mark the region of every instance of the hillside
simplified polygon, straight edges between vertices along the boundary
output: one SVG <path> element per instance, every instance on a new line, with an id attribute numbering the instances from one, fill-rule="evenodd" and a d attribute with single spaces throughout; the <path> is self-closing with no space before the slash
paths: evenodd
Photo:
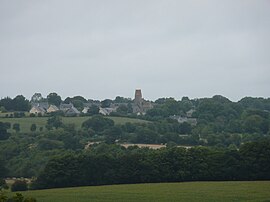
<path id="1" fill-rule="evenodd" d="M 30 128 L 32 124 L 36 124 L 38 129 L 42 126 L 44 130 L 48 117 L 23 117 L 21 118 L 0 118 L 0 122 L 8 122 L 12 124 L 16 123 L 20 124 L 20 132 L 23 133 L 27 133 L 31 132 L 30 129 Z M 90 118 L 89 116 L 85 116 L 83 117 L 62 117 L 62 120 L 64 124 L 75 124 L 75 128 L 79 129 L 84 121 L 85 121 Z M 147 121 L 139 119 L 130 118 L 124 117 L 107 117 L 113 120 L 115 124 L 124 124 L 128 122 L 133 123 L 146 123 Z M 10 132 L 15 132 L 14 130 L 10 129 Z"/>
<path id="2" fill-rule="evenodd" d="M 127 185 L 96 186 L 90 187 L 83 187 L 60 189 L 54 189 L 23 192 L 23 195 L 35 197 L 40 202 L 59 202 L 63 201 L 68 202 L 77 202 L 120 201 L 162 201 L 205 201 L 210 202 L 225 201 L 268 201 L 270 197 L 269 186 L 270 188 L 270 181 L 233 182 L 198 182 L 176 183 L 143 184 Z"/>

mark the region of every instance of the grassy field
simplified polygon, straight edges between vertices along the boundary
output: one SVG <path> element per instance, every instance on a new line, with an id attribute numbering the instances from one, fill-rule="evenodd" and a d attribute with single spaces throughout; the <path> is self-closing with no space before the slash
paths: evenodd
<path id="1" fill-rule="evenodd" d="M 49 117 L 25 117 L 23 118 L 0 118 L 0 122 L 8 122 L 12 124 L 12 125 L 15 123 L 19 123 L 20 124 L 20 128 L 22 133 L 26 132 L 30 132 L 30 128 L 33 123 L 37 125 L 37 129 L 38 131 L 40 127 L 44 127 L 42 128 L 45 129 L 46 122 L 48 118 Z M 71 123 L 75 124 L 75 126 L 78 130 L 80 128 L 82 123 L 86 120 L 90 118 L 91 117 L 62 117 L 62 121 L 66 124 L 70 124 Z M 146 122 L 146 121 L 138 119 L 135 119 L 123 117 L 107 117 L 111 119 L 116 123 L 114 124 L 124 124 L 128 122 L 133 123 L 142 123 Z M 10 132 L 14 132 L 14 130 L 10 130 Z"/>
<path id="2" fill-rule="evenodd" d="M 129 185 L 120 185 L 102 186 L 84 187 L 60 189 L 55 189 L 32 191 L 23 192 L 23 195 L 35 197 L 40 202 L 59 202 L 63 201 L 68 202 L 86 202 L 90 201 L 92 202 L 115 201 L 143 201 L 147 202 L 168 201 L 183 201 L 194 202 L 192 201 L 209 202 L 226 201 L 230 202 L 235 201 L 235 202 L 242 201 L 256 201 L 265 202 L 270 201 L 270 181 L 251 181 L 247 182 L 196 182 L 174 183 L 141 184 Z"/>

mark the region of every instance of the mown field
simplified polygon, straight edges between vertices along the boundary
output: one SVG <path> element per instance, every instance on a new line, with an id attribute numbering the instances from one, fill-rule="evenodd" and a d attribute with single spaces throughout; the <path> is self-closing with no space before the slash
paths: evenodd
<path id="1" fill-rule="evenodd" d="M 29 132 L 30 132 L 30 128 L 32 124 L 36 124 L 37 125 L 37 129 L 38 131 L 40 127 L 43 127 L 44 130 L 48 117 L 25 117 L 23 118 L 0 118 L 0 122 L 8 122 L 12 124 L 12 125 L 15 123 L 19 123 L 20 125 L 20 132 L 24 133 Z M 78 130 L 79 129 L 84 121 L 90 118 L 91 117 L 62 117 L 62 120 L 64 124 L 75 124 L 75 126 Z M 111 119 L 116 123 L 114 124 L 124 124 L 128 122 L 133 123 L 141 123 L 146 122 L 145 120 L 129 118 L 125 117 L 107 117 Z M 14 132 L 14 130 L 10 130 L 10 132 Z"/>
<path id="2" fill-rule="evenodd" d="M 206 202 L 228 201 L 229 202 L 247 201 L 270 202 L 270 181 L 250 181 L 246 182 L 195 182 L 173 183 L 140 184 L 130 185 L 121 185 L 101 186 L 85 187 L 58 189 L 54 189 L 22 192 L 24 196 L 34 196 L 39 202 L 85 202 L 92 201 L 90 202 L 117 201 L 143 201 L 147 202 L 166 201 L 186 201 L 191 202 L 195 201 Z"/>

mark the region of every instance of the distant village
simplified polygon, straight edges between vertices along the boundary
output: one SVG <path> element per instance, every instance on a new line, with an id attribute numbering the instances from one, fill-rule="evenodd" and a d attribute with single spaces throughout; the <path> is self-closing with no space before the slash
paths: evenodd
<path id="1" fill-rule="evenodd" d="M 89 111 L 91 107 L 98 107 L 99 109 L 99 113 L 103 115 L 109 115 L 113 112 L 116 112 L 119 106 L 123 105 L 126 106 L 130 104 L 132 109 L 132 113 L 139 115 L 143 115 L 147 112 L 146 111 L 153 108 L 153 104 L 149 101 L 147 101 L 142 97 L 142 93 L 140 89 L 135 90 L 135 95 L 134 100 L 133 100 L 129 102 L 114 103 L 110 103 L 108 107 L 102 107 L 102 106 L 101 102 L 97 101 L 91 101 L 83 103 L 83 108 L 81 111 L 76 108 L 73 104 L 72 102 L 68 103 L 62 103 L 58 106 L 50 104 L 46 101 L 46 102 L 42 101 L 42 98 L 40 93 L 36 93 L 32 98 L 32 99 L 31 103 L 32 107 L 29 112 L 30 114 L 39 115 L 44 115 L 47 113 L 51 113 L 61 111 L 67 116 L 77 116 L 81 114 L 87 114 Z"/>
<path id="2" fill-rule="evenodd" d="M 125 102 L 112 102 L 108 104 L 105 108 L 100 101 L 95 101 L 91 100 L 83 103 L 83 107 L 81 110 L 75 107 L 72 102 L 67 103 L 61 102 L 59 106 L 54 105 L 49 103 L 48 101 L 44 101 L 40 93 L 36 93 L 32 96 L 31 103 L 30 116 L 43 116 L 47 114 L 53 113 L 57 113 L 61 112 L 64 116 L 74 116 L 87 115 L 92 108 L 97 109 L 99 114 L 107 116 L 117 112 L 119 107 L 123 107 L 130 108 L 129 112 L 138 115 L 145 115 L 147 111 L 154 107 L 155 103 L 148 101 L 143 98 L 141 89 L 135 89 L 135 95 L 133 100 L 128 100 Z M 187 112 L 185 116 L 174 115 L 169 117 L 172 119 L 176 119 L 180 124 L 186 122 L 192 125 L 198 124 L 196 118 L 192 118 L 192 114 L 195 110 L 192 109 Z"/>

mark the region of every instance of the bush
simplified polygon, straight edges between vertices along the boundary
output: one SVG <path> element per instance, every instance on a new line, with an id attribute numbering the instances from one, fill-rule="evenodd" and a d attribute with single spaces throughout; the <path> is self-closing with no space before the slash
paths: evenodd
<path id="1" fill-rule="evenodd" d="M 0 178 L 0 190 L 4 189 L 8 189 L 9 188 L 8 185 L 7 185 L 5 180 Z M 0 199 L 0 201 L 1 201 L 1 200 Z"/>
<path id="2" fill-rule="evenodd" d="M 36 131 L 37 127 L 36 124 L 33 123 L 30 128 L 30 129 L 32 132 Z"/>
<path id="3" fill-rule="evenodd" d="M 20 193 L 16 193 L 15 196 L 11 197 L 6 196 L 6 194 L 2 192 L 0 192 L 0 202 L 36 202 L 38 201 L 34 198 L 30 197 L 24 198 L 24 196 Z"/>
<path id="4" fill-rule="evenodd" d="M 28 190 L 27 184 L 25 180 L 17 180 L 12 184 L 11 189 L 12 192 L 20 191 L 24 191 Z"/>

